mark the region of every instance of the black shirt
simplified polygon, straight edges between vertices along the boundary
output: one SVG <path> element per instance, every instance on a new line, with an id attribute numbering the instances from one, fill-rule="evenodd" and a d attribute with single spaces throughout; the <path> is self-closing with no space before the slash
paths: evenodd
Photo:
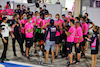
<path id="1" fill-rule="evenodd" d="M 14 13 L 16 13 L 20 15 L 21 14 L 21 10 L 20 9 L 16 9 L 15 8 Z"/>
<path id="2" fill-rule="evenodd" d="M 33 12 L 29 11 L 30 12 L 26 12 L 27 16 L 33 16 Z"/>
<path id="3" fill-rule="evenodd" d="M 44 19 L 44 15 L 47 14 L 49 14 L 48 10 L 42 10 L 41 15 L 42 15 L 42 19 Z"/>
<path id="4" fill-rule="evenodd" d="M 14 18 L 12 22 L 14 22 L 12 23 L 17 25 L 14 27 L 14 33 L 13 33 L 17 39 L 17 37 L 20 37 L 20 25 Z"/>

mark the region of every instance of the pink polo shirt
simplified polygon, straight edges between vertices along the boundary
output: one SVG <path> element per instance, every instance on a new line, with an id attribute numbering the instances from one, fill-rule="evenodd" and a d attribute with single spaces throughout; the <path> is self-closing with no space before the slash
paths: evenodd
<path id="1" fill-rule="evenodd" d="M 4 9 L 3 12 L 4 14 L 6 11 L 6 9 Z M 4 17 L 5 17 L 5 15 L 1 16 Z"/>
<path id="2" fill-rule="evenodd" d="M 41 28 L 40 22 L 41 24 L 42 20 L 40 17 L 39 19 L 38 19 L 36 24 L 37 28 Z"/>
<path id="3" fill-rule="evenodd" d="M 59 22 L 61 25 L 59 26 L 62 26 L 62 21 L 60 20 L 56 21 L 55 20 L 55 24 L 57 27 Z M 56 33 L 56 36 L 60 36 L 60 32 L 58 30 Z"/>
<path id="4" fill-rule="evenodd" d="M 20 21 L 22 25 L 23 23 L 25 25 L 27 22 L 28 21 L 23 19 Z M 22 27 L 21 30 L 22 33 L 25 34 L 25 27 Z"/>
<path id="5" fill-rule="evenodd" d="M 35 15 L 32 19 L 32 23 L 35 23 L 37 19 Z"/>
<path id="6" fill-rule="evenodd" d="M 45 20 L 42 20 L 41 25 L 42 26 L 43 26 L 48 22 L 50 22 L 49 18 L 48 20 L 43 19 Z M 43 28 L 46 29 L 48 27 Z"/>
<path id="7" fill-rule="evenodd" d="M 7 14 L 5 15 L 12 15 L 14 13 L 13 9 L 6 9 Z"/>
<path id="8" fill-rule="evenodd" d="M 79 37 L 81 37 L 82 35 L 81 43 L 83 40 L 83 32 L 81 27 L 77 27 L 79 28 L 76 28 L 76 32 L 74 40 L 74 43 L 78 43 L 79 39 Z"/>
<path id="9" fill-rule="evenodd" d="M 83 31 L 86 30 L 85 34 L 84 32 L 83 35 L 87 35 L 88 30 L 88 26 L 86 22 L 85 23 L 81 23 L 82 29 Z"/>
<path id="10" fill-rule="evenodd" d="M 33 27 L 33 23 L 26 23 L 25 26 L 25 37 L 28 38 L 33 38 L 33 31 L 29 33 L 28 34 L 27 29 L 33 29 L 34 25 Z"/>
<path id="11" fill-rule="evenodd" d="M 71 36 L 67 36 L 67 42 L 74 42 L 74 38 L 75 36 L 76 30 L 74 26 L 70 27 L 70 28 L 68 32 L 72 33 L 69 35 Z"/>

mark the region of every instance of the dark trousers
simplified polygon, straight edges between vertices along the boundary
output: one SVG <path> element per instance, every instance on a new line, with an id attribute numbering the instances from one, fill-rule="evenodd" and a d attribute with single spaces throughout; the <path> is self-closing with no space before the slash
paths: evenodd
<path id="1" fill-rule="evenodd" d="M 7 43 L 4 43 L 3 39 L 2 39 L 4 46 L 3 52 L 1 58 L 2 59 L 4 60 L 6 58 L 6 54 L 8 46 L 8 37 L 3 37 L 6 39 Z"/>
<path id="2" fill-rule="evenodd" d="M 25 52 L 23 50 L 23 45 L 22 38 L 18 37 L 19 38 L 13 38 L 12 41 L 12 45 L 14 54 L 16 54 L 15 41 L 16 41 L 16 39 L 19 44 L 21 53 Z"/>

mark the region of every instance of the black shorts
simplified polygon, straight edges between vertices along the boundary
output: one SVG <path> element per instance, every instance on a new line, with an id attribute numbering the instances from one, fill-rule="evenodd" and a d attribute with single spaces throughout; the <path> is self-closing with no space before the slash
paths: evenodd
<path id="1" fill-rule="evenodd" d="M 91 49 L 91 54 L 98 54 L 98 48 L 97 48 L 94 50 Z"/>
<path id="2" fill-rule="evenodd" d="M 77 42 L 76 44 L 75 42 L 75 51 L 76 53 L 80 53 L 81 49 L 82 41 L 79 45 L 79 48 L 76 47 Z"/>
<path id="3" fill-rule="evenodd" d="M 60 42 L 60 36 L 56 36 L 55 40 L 55 44 L 59 44 Z"/>
<path id="4" fill-rule="evenodd" d="M 45 34 L 41 34 L 40 36 L 40 40 L 44 40 Z"/>
<path id="5" fill-rule="evenodd" d="M 36 33 L 35 37 L 36 41 L 40 41 L 41 39 L 41 33 Z"/>
<path id="6" fill-rule="evenodd" d="M 82 42 L 82 46 L 85 46 L 85 44 L 87 40 L 87 39 L 84 38 L 89 36 L 85 35 L 83 35 L 84 41 Z"/>
<path id="7" fill-rule="evenodd" d="M 31 48 L 29 47 L 33 46 L 33 38 L 26 38 L 26 47 Z"/>
<path id="8" fill-rule="evenodd" d="M 66 45 L 67 49 L 66 47 L 67 51 L 68 52 L 66 53 L 71 54 L 73 45 L 73 42 L 67 42 Z"/>

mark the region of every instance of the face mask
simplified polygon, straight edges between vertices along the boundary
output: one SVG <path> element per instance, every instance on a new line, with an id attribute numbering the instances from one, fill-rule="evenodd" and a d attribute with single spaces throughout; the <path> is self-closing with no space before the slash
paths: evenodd
<path id="1" fill-rule="evenodd" d="M 46 7 L 42 7 L 45 9 L 46 9 Z"/>
<path id="2" fill-rule="evenodd" d="M 24 17 L 25 21 L 27 18 L 28 17 Z"/>
<path id="3" fill-rule="evenodd" d="M 45 20 L 48 20 L 48 17 L 46 17 Z"/>
<path id="4" fill-rule="evenodd" d="M 32 23 L 32 20 L 30 20 L 30 23 Z"/>
<path id="5" fill-rule="evenodd" d="M 55 18 L 55 21 L 57 21 L 59 20 Z"/>
<path id="6" fill-rule="evenodd" d="M 11 9 L 10 7 L 9 9 Z"/>
<path id="7" fill-rule="evenodd" d="M 80 23 L 83 23 L 82 19 L 81 21 L 80 19 Z"/>
<path id="8" fill-rule="evenodd" d="M 47 17 L 50 19 L 51 19 L 51 17 Z"/>
<path id="9" fill-rule="evenodd" d="M 1 8 L 0 8 L 1 11 L 3 9 Z"/>
<path id="10" fill-rule="evenodd" d="M 70 26 L 71 26 L 69 22 L 68 24 Z"/>
<path id="11" fill-rule="evenodd" d="M 5 10 L 6 10 L 6 9 L 5 8 Z"/>
<path id="12" fill-rule="evenodd" d="M 37 20 L 38 19 L 41 17 L 37 16 Z"/>
<path id="13" fill-rule="evenodd" d="M 71 17 L 71 15 L 68 15 L 68 17 Z"/>

